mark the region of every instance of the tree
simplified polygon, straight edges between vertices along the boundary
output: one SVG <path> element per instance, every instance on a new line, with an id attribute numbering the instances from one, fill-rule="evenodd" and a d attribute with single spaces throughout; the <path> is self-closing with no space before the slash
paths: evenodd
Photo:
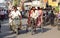
<path id="1" fill-rule="evenodd" d="M 59 12 L 59 7 L 56 7 L 55 10 L 57 12 Z"/>
<path id="2" fill-rule="evenodd" d="M 18 4 L 18 0 L 13 0 L 14 6 L 17 6 Z"/>

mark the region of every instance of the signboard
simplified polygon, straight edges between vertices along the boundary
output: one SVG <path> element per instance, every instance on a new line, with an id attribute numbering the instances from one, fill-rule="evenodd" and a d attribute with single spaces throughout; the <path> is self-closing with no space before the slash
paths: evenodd
<path id="1" fill-rule="evenodd" d="M 26 2 L 28 3 L 24 3 L 24 6 L 28 5 L 32 5 L 32 3 L 30 2 Z"/>
<path id="2" fill-rule="evenodd" d="M 43 0 L 44 3 L 47 3 L 48 0 Z"/>
<path id="3" fill-rule="evenodd" d="M 0 3 L 4 3 L 6 1 L 4 0 L 0 0 Z"/>
<path id="4" fill-rule="evenodd" d="M 49 0 L 48 0 L 48 4 L 55 7 L 56 6 L 58 6 L 58 2 L 57 1 Z"/>
<path id="5" fill-rule="evenodd" d="M 32 6 L 40 6 L 41 5 L 40 1 L 32 1 Z"/>
<path id="6" fill-rule="evenodd" d="M 24 3 L 24 9 L 26 10 L 30 10 L 30 9 L 32 5 L 32 3 L 30 2 L 26 2 L 28 3 Z"/>

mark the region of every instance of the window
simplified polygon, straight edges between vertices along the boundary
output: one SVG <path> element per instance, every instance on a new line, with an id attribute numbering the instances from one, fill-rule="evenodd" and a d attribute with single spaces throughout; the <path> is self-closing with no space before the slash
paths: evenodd
<path id="1" fill-rule="evenodd" d="M 54 2 L 56 2 L 56 0 L 51 0 Z"/>
<path id="2" fill-rule="evenodd" d="M 24 2 L 31 2 L 33 0 L 27 0 Z"/>

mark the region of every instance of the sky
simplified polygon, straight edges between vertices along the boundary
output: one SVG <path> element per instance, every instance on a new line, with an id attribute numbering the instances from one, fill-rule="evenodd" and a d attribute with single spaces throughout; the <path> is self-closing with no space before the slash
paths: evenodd
<path id="1" fill-rule="evenodd" d="M 6 0 L 0 0 L 0 3 L 2 3 Z"/>

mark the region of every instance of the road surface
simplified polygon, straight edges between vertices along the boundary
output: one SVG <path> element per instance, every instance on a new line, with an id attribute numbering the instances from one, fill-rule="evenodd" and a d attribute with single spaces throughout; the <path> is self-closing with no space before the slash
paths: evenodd
<path id="1" fill-rule="evenodd" d="M 23 30 L 21 30 L 19 35 L 17 35 L 13 33 L 12 32 L 9 28 L 9 25 L 8 20 L 4 20 L 2 23 L 2 27 L 1 31 L 2 31 L 0 34 L 0 38 L 60 38 L 60 31 L 57 30 L 57 26 L 54 27 L 50 25 L 46 26 L 44 26 L 43 31 L 43 33 L 42 33 L 40 28 L 37 28 L 37 34 L 33 35 L 32 36 L 30 31 L 28 32 L 26 32 L 25 27 L 27 23 L 27 19 L 23 19 L 22 22 L 23 26 L 24 24 Z"/>

